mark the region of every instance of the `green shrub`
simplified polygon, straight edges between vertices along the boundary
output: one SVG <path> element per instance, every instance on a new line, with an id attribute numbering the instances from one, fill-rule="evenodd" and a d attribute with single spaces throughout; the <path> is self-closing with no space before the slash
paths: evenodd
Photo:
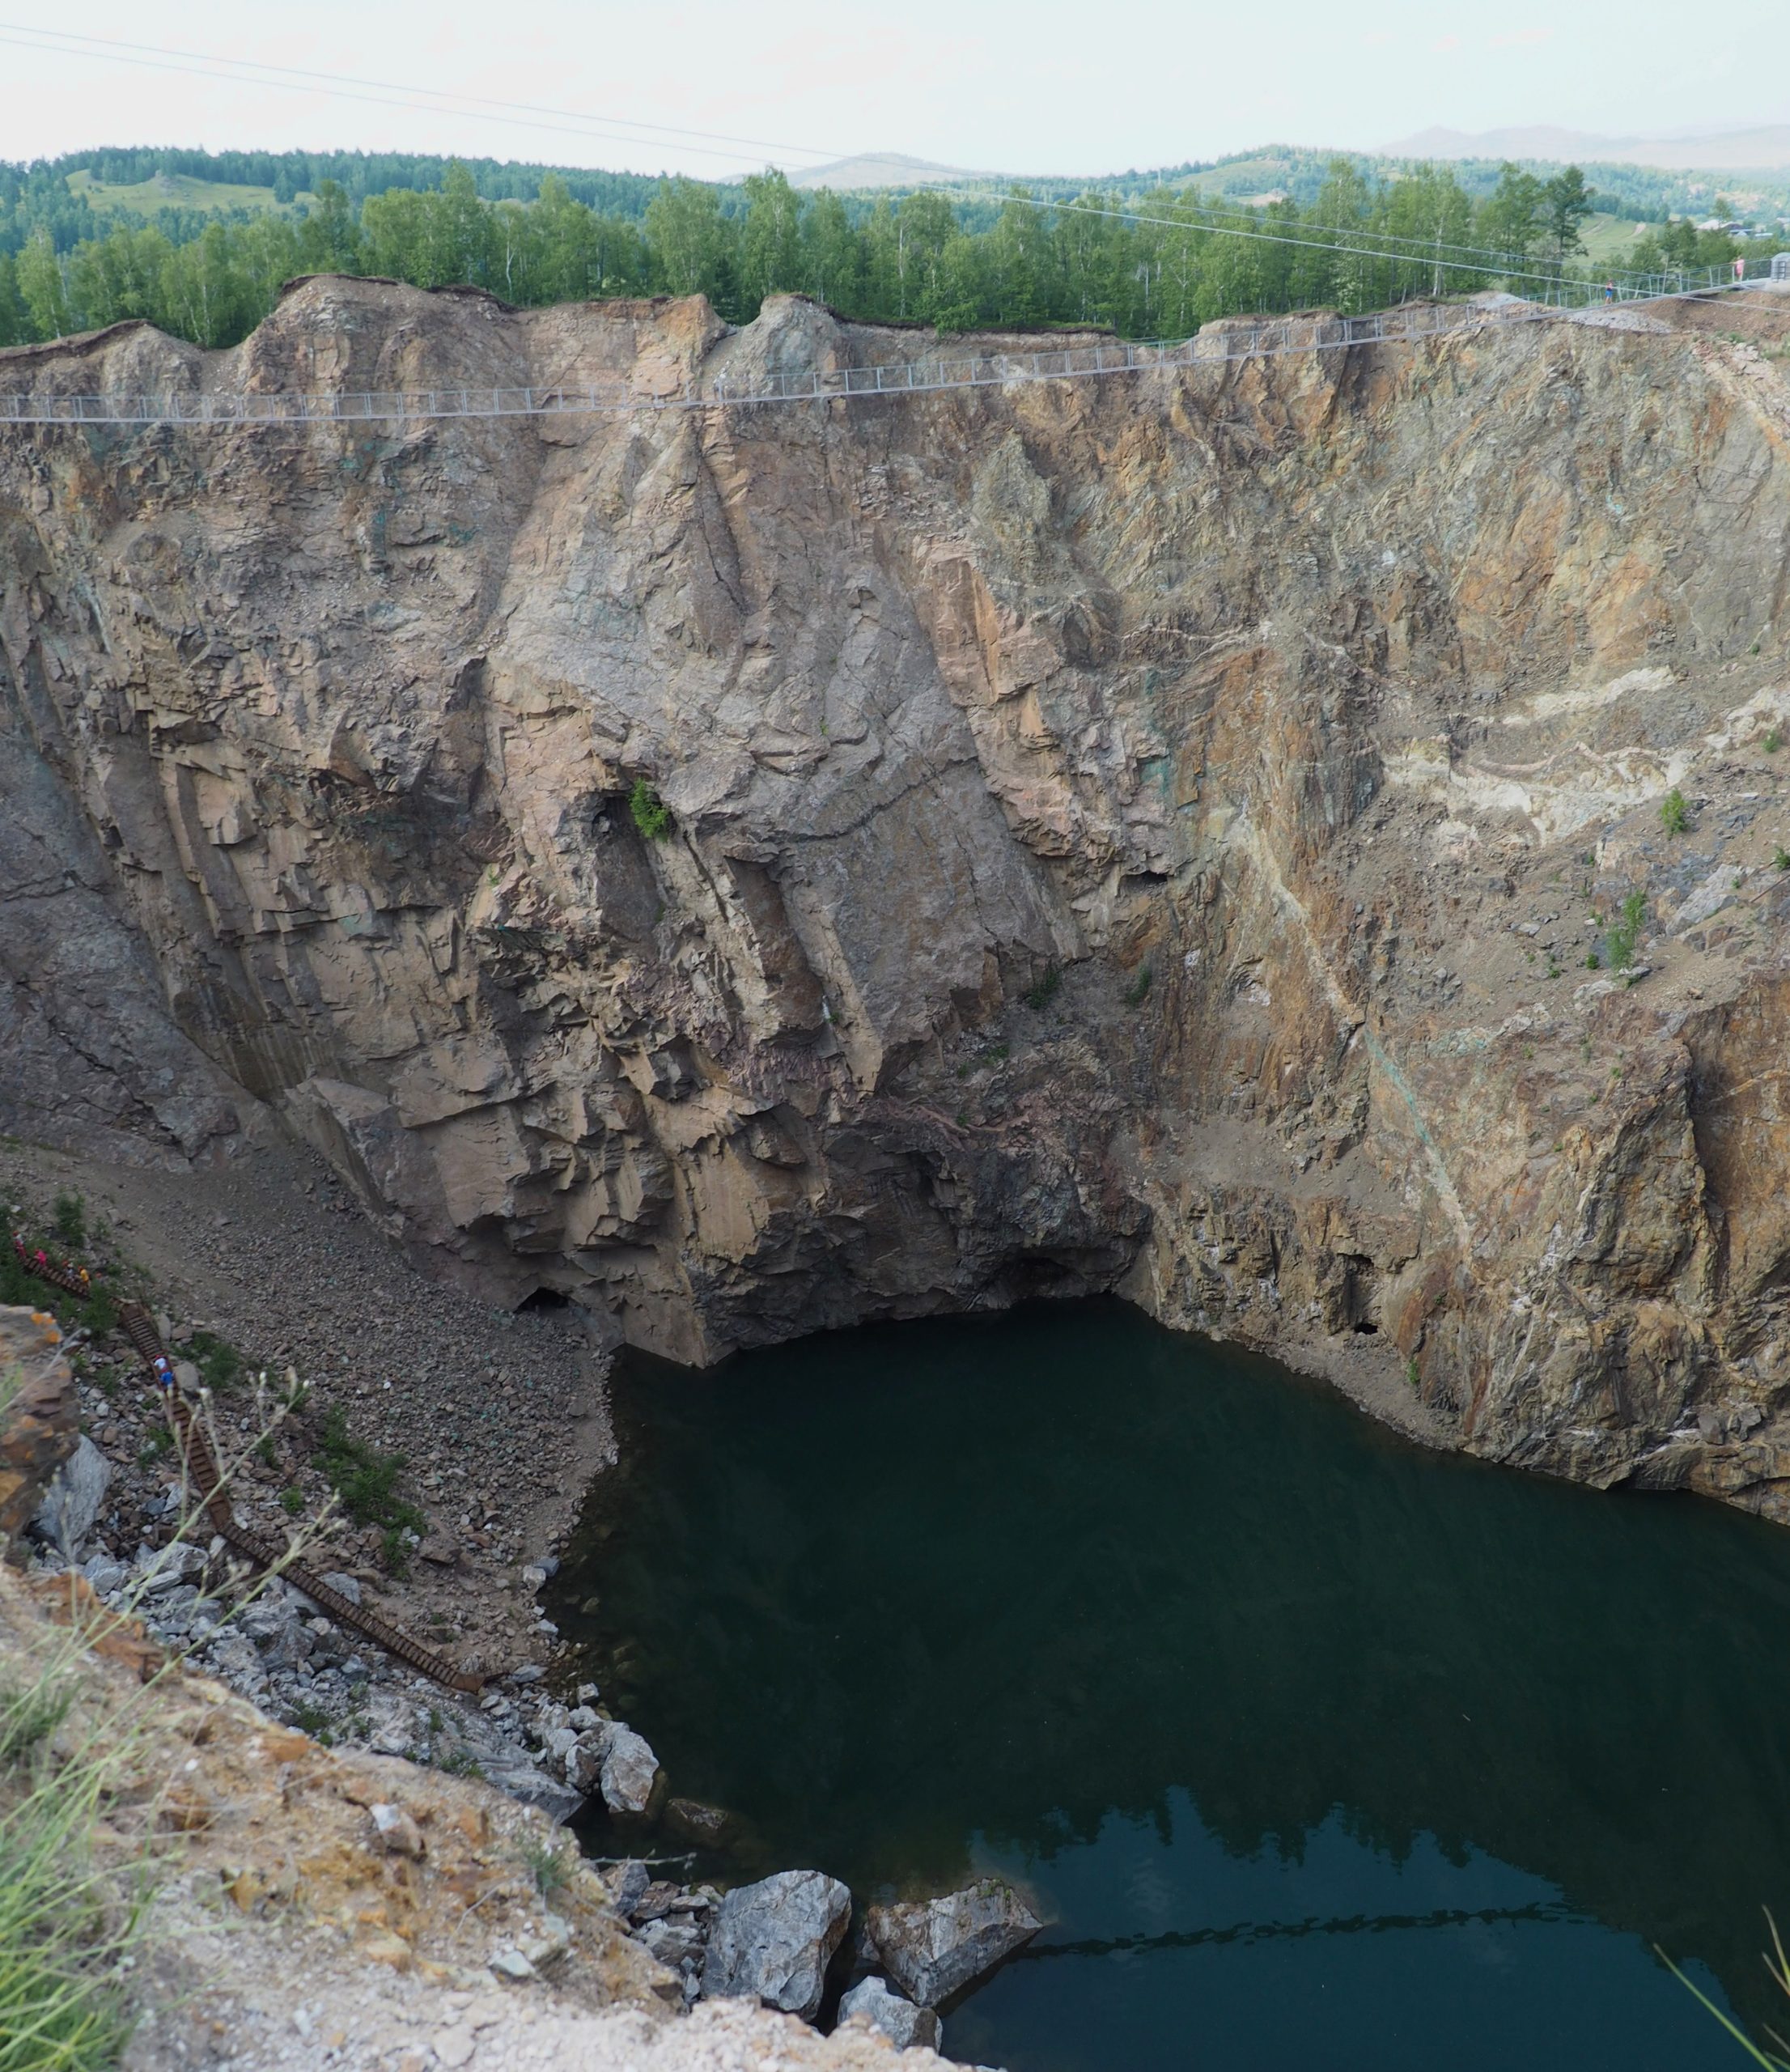
<path id="1" fill-rule="evenodd" d="M 421 1531 L 426 1521 L 417 1508 L 397 1495 L 397 1484 L 405 1464 L 405 1454 L 384 1451 L 350 1435 L 344 1412 L 333 1406 L 325 1416 L 313 1463 L 336 1491 L 346 1514 L 358 1526 L 375 1525 L 390 1531 L 408 1528 Z"/>
<path id="2" fill-rule="evenodd" d="M 1675 836 L 1686 833 L 1690 825 L 1689 808 L 1681 790 L 1676 785 L 1667 794 L 1661 804 L 1660 816 L 1662 826 L 1669 835 Z"/>
<path id="3" fill-rule="evenodd" d="M 1041 1010 L 1049 1004 L 1059 989 L 1063 974 L 1058 966 L 1051 962 L 1037 982 L 1022 995 L 1024 1004 L 1033 1011 Z"/>
<path id="4" fill-rule="evenodd" d="M 301 1491 L 295 1486 L 289 1486 L 280 1492 L 278 1501 L 282 1509 L 290 1516 L 296 1517 L 305 1509 L 305 1500 Z"/>
<path id="5" fill-rule="evenodd" d="M 1782 736 L 1775 727 L 1767 732 L 1764 739 L 1763 745 L 1766 753 L 1775 754 L 1782 746 Z"/>
<path id="6" fill-rule="evenodd" d="M 1790 851 L 1779 845 L 1775 850 L 1772 860 L 1774 868 L 1779 871 L 1790 870 Z"/>
<path id="7" fill-rule="evenodd" d="M 54 1203 L 53 1226 L 57 1234 L 70 1250 L 78 1250 L 86 1244 L 87 1234 L 84 1198 L 77 1191 L 66 1191 L 57 1194 Z"/>
<path id="8" fill-rule="evenodd" d="M 672 824 L 672 816 L 655 791 L 643 776 L 634 780 L 628 804 L 634 825 L 642 835 L 650 840 L 660 840 L 668 834 Z"/>
<path id="9" fill-rule="evenodd" d="M 116 1327 L 117 1318 L 117 1302 L 108 1290 L 96 1287 L 85 1301 L 74 1298 L 29 1273 L 10 1243 L 0 1247 L 0 1303 L 51 1311 L 66 1332 L 81 1327 L 101 1337 Z M 28 1249 L 34 1248 L 36 1242 L 28 1231 L 24 1234 Z M 78 1201 L 78 1197 L 64 1197 L 61 1199 Z"/>
<path id="10" fill-rule="evenodd" d="M 1152 966 L 1147 962 L 1141 965 L 1133 982 L 1124 991 L 1123 998 L 1126 1005 L 1134 1008 L 1139 1006 L 1147 996 L 1152 983 L 1153 974 Z"/>
<path id="11" fill-rule="evenodd" d="M 1611 966 L 1618 970 L 1632 964 L 1645 915 L 1646 905 L 1645 894 L 1637 890 L 1624 898 L 1620 919 L 1610 928 L 1605 942 Z"/>
<path id="12" fill-rule="evenodd" d="M 188 1349 L 205 1385 L 218 1394 L 231 1394 L 240 1386 L 247 1365 L 241 1354 L 229 1343 L 207 1330 L 193 1331 L 189 1340 Z"/>

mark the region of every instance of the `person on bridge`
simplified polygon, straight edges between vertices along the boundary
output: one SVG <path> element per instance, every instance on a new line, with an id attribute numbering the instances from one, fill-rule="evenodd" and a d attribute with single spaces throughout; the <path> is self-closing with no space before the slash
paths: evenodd
<path id="1" fill-rule="evenodd" d="M 1746 263 L 1744 256 L 1737 256 L 1733 261 L 1733 278 L 1737 284 L 1744 282 L 1745 277 L 1745 270 Z"/>

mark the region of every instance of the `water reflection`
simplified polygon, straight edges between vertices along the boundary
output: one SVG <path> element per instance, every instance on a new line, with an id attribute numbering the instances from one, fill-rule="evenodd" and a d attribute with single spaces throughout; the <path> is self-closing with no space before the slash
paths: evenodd
<path id="1" fill-rule="evenodd" d="M 1680 2066 L 1733 2062 L 1729 2044 L 1647 1954 L 1653 1942 L 1707 1965 L 1750 2014 L 1775 2019 L 1758 1988 L 1762 1903 L 1784 1909 L 1790 1809 L 1784 1745 L 1790 1535 L 1698 1502 L 1599 1496 L 1418 1452 L 1279 1369 L 1158 1330 L 1118 1304 L 1090 1304 L 987 1319 L 867 1330 L 744 1357 L 706 1377 L 636 1362 L 620 1388 L 626 1467 L 594 1491 L 583 1548 L 561 1575 L 555 1616 L 604 1664 L 607 1696 L 653 1739 L 679 1792 L 733 1807 L 753 1824 L 740 1868 L 815 1863 L 868 1892 L 948 1886 L 987 1861 L 1021 1874 L 1059 1917 L 1047 1938 L 955 2017 L 950 2048 L 1032 2069 L 1120 2062 L 1098 2032 L 1128 2010 L 1130 2064 L 1166 2063 L 1181 1996 L 1235 2010 L 1203 2064 L 1355 2061 L 1584 2064 L 1584 2021 L 1602 2024 L 1592 2060 Z M 1577 2036 L 1579 2055 L 1535 2051 L 1547 2033 Z M 1283 2054 L 1256 2057 L 1253 2022 Z"/>

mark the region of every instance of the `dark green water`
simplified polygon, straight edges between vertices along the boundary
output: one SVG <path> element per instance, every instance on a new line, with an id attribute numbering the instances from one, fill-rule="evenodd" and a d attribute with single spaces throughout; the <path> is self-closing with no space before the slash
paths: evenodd
<path id="1" fill-rule="evenodd" d="M 1651 1953 L 1657 1943 L 1750 2022 L 1780 2020 L 1760 1967 L 1763 1905 L 1790 1919 L 1790 1534 L 1698 1501 L 1599 1495 L 1409 1447 L 1314 1385 L 1103 1303 L 1035 1307 L 996 1318 L 868 1328 L 744 1357 L 704 1376 L 636 1359 L 617 1385 L 625 1467 L 598 1482 L 554 1609 L 618 1713 L 649 1736 L 679 1793 L 736 1808 L 753 1826 L 732 1874 L 812 1865 L 846 1879 L 858 1896 L 947 1889 L 991 1866 L 1029 1888 L 1051 1926 L 947 2021 L 949 2053 L 1018 2071 L 1404 2072 L 1738 2068 L 1745 2057 Z"/>

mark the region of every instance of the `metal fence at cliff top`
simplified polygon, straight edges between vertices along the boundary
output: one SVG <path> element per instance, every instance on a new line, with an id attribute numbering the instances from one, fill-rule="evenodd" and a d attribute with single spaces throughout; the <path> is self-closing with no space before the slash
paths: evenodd
<path id="1" fill-rule="evenodd" d="M 62 394 L 0 389 L 0 425 L 171 425 L 214 427 L 375 422 L 696 410 L 876 398 L 1183 369 L 1292 355 L 1337 351 L 1372 344 L 1410 345 L 1443 336 L 1561 320 L 1626 329 L 1651 329 L 1636 308 L 1753 287 L 1765 278 L 1763 265 L 1754 276 L 1712 268 L 1706 278 L 1680 274 L 1604 285 L 1565 282 L 1546 296 L 1497 304 L 1418 304 L 1361 316 L 1304 316 L 1244 325 L 1228 319 L 1174 344 L 1104 342 L 851 366 L 812 367 L 783 373 L 755 371 L 747 380 L 692 375 L 682 386 L 655 391 L 623 381 L 593 384 L 301 393 L 270 390 L 186 390 L 155 393 Z"/>

